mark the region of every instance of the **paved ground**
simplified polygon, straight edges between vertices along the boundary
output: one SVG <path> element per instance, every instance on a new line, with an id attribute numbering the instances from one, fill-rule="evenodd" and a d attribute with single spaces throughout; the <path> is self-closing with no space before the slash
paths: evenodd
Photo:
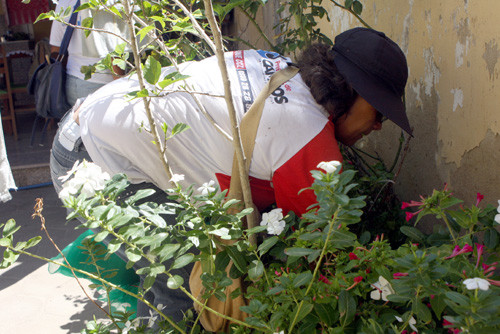
<path id="1" fill-rule="evenodd" d="M 43 261 L 22 255 L 15 265 L 6 270 L 0 270 L 0 333 L 30 333 L 38 334 L 79 333 L 84 326 L 85 321 L 92 318 L 93 313 L 98 314 L 97 308 L 86 299 L 77 283 L 74 279 L 58 274 L 52 275 L 48 273 L 47 264 Z M 75 230 L 70 226 L 65 224 L 65 211 L 51 185 L 37 188 L 12 192 L 13 199 L 5 203 L 0 203 L 0 222 L 4 223 L 13 217 L 21 228 L 15 235 L 15 240 L 24 241 L 36 235 L 41 235 L 39 218 L 34 221 L 31 217 L 36 198 L 44 198 L 44 213 L 47 228 L 58 245 L 63 248 L 80 234 L 82 230 Z M 57 255 L 57 251 L 43 234 L 43 240 L 35 247 L 31 249 L 33 253 L 50 258 Z"/>

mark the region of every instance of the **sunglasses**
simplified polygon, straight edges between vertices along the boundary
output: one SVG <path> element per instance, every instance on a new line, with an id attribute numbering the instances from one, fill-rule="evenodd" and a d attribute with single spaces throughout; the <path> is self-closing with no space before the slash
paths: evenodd
<path id="1" fill-rule="evenodd" d="M 381 113 L 377 111 L 376 120 L 377 122 L 382 123 L 386 121 L 387 119 L 388 121 L 388 117 L 385 116 Z"/>

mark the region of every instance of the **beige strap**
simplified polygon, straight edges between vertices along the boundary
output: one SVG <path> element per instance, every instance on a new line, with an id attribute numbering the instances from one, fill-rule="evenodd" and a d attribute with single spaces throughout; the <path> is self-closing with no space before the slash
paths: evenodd
<path id="1" fill-rule="evenodd" d="M 298 73 L 299 69 L 294 66 L 289 66 L 274 73 L 268 82 L 264 87 L 248 111 L 241 120 L 240 127 L 240 132 L 243 148 L 244 155 L 246 158 L 245 166 L 247 174 L 249 170 L 257 132 L 265 102 L 268 96 L 280 86 Z M 241 188 L 240 172 L 238 167 L 236 155 L 234 155 L 229 192 L 227 197 L 231 199 L 236 199 L 243 200 L 242 187 Z"/>

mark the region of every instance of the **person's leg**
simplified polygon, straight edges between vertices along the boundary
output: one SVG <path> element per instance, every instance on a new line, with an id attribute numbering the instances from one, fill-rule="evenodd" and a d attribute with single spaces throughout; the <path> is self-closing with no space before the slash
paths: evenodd
<path id="1" fill-rule="evenodd" d="M 157 276 L 155 282 L 149 291 L 145 295 L 146 300 L 155 306 L 161 304 L 164 308 L 163 313 L 177 322 L 182 320 L 184 312 L 193 307 L 193 301 L 183 292 L 179 289 L 170 289 L 167 287 L 168 275 L 162 274 Z M 156 193 L 140 201 L 139 203 L 144 202 L 164 203 L 169 201 L 166 193 L 151 183 L 143 183 L 139 184 L 133 184 L 128 187 L 119 200 L 124 200 L 139 190 L 150 188 L 156 190 Z M 194 264 L 190 264 L 185 267 L 171 271 L 172 274 L 181 276 L 184 280 L 183 287 L 189 291 L 189 277 Z M 149 316 L 149 307 L 142 302 L 138 302 L 137 307 L 137 317 L 145 317 Z M 149 266 L 150 262 L 144 258 L 134 264 L 133 269 L 137 269 Z M 168 225 L 172 225 L 176 224 L 175 215 L 162 215 Z M 128 262 L 124 249 L 120 248 L 116 253 L 121 258 Z M 162 264 L 168 269 L 172 265 L 174 260 L 170 259 Z M 143 285 L 146 275 L 140 275 L 141 285 Z M 108 238 L 104 240 L 105 243 L 112 240 Z"/>
<path id="2" fill-rule="evenodd" d="M 58 130 L 54 138 L 50 155 L 50 168 L 51 176 L 55 190 L 59 194 L 62 188 L 62 182 L 59 177 L 66 175 L 71 169 L 76 161 L 85 159 L 88 161 L 92 161 L 85 149 L 78 134 L 76 137 L 73 133 L 78 125 L 77 125 L 72 118 L 72 112 L 71 110 L 60 120 Z"/>

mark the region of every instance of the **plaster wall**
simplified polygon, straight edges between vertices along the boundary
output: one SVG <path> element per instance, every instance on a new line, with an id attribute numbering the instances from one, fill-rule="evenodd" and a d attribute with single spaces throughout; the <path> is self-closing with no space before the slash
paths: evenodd
<path id="1" fill-rule="evenodd" d="M 414 131 L 396 187 L 403 200 L 417 199 L 419 194 L 428 195 L 435 188 L 442 188 L 444 183 L 448 183 L 453 192 L 468 203 L 475 203 L 477 191 L 485 195 L 485 201 L 496 205 L 500 195 L 500 83 L 499 79 L 500 63 L 500 26 L 496 17 L 500 9 L 500 1 L 494 0 L 361 0 L 364 6 L 362 17 L 372 28 L 382 31 L 398 43 L 407 56 L 409 67 L 409 77 L 406 92 L 407 112 Z M 381 132 L 370 134 L 365 142 L 390 162 L 396 152 L 400 132 L 397 127 L 386 122 Z M 353 15 L 333 5 L 328 9 L 331 22 L 322 22 L 322 30 L 331 38 L 346 29 L 361 25 Z"/>

